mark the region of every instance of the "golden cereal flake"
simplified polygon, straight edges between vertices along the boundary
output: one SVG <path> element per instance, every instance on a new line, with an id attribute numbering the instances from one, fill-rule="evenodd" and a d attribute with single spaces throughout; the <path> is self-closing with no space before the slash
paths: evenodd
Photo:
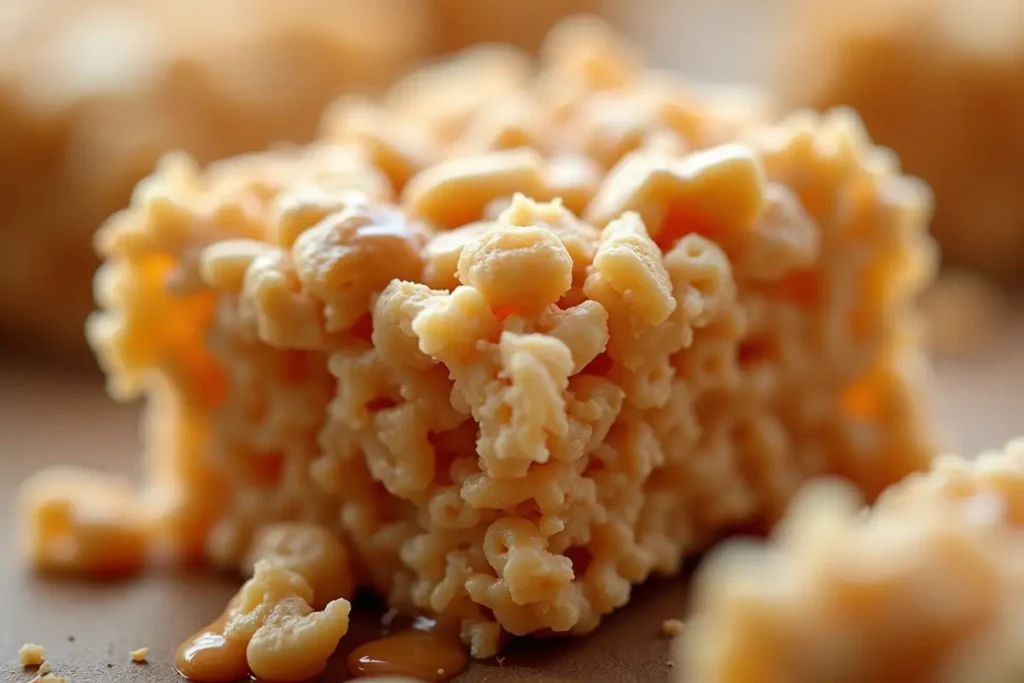
<path id="1" fill-rule="evenodd" d="M 37 671 L 37 676 L 44 676 L 50 673 L 52 669 L 51 665 L 48 661 L 44 661 L 39 664 Z"/>
<path id="2" fill-rule="evenodd" d="M 1018 533 L 1024 520 L 1024 439 L 1010 443 L 1003 452 L 988 452 L 971 461 L 948 455 L 937 458 L 929 472 L 910 476 L 887 490 L 872 509 L 858 509 L 858 494 L 843 483 L 816 483 L 800 496 L 770 542 L 734 546 L 715 551 L 700 572 L 696 587 L 694 625 L 678 644 L 678 659 L 683 669 L 680 679 L 716 683 L 777 680 L 800 682 L 973 682 L 1010 683 L 1024 676 L 1023 637 L 1019 615 L 1024 594 L 1024 562 Z"/>
<path id="3" fill-rule="evenodd" d="M 150 647 L 143 647 L 130 651 L 129 655 L 133 663 L 146 663 Z"/>
<path id="4" fill-rule="evenodd" d="M 901 175 L 891 155 L 874 146 L 849 113 L 802 114 L 772 125 L 723 112 L 722 97 L 649 70 L 607 27 L 588 20 L 557 28 L 538 63 L 501 48 L 476 49 L 413 74 L 373 105 L 404 123 L 392 133 L 384 116 L 357 146 L 318 145 L 219 162 L 204 170 L 177 156 L 137 188 L 132 204 L 101 228 L 96 240 L 105 259 L 88 333 L 119 400 L 147 396 L 150 459 L 143 496 L 154 542 L 222 567 L 247 569 L 262 556 L 277 570 L 308 571 L 309 605 L 348 593 L 352 582 L 371 587 L 399 611 L 428 615 L 460 635 L 476 658 L 497 654 L 506 634 L 587 633 L 630 598 L 631 587 L 654 575 L 675 575 L 684 561 L 738 525 L 771 525 L 803 481 L 820 473 L 844 477 L 870 498 L 908 473 L 928 466 L 932 445 L 920 401 L 922 357 L 913 334 L 913 301 L 931 275 L 933 253 L 926 235 L 930 197 L 918 182 Z M 529 123 L 545 143 L 536 148 L 458 150 L 504 99 L 531 103 Z M 590 117 L 598 100 L 616 99 L 664 143 L 629 136 L 609 147 L 616 118 Z M 563 199 L 552 168 L 569 158 L 586 159 L 589 180 Z M 406 127 L 425 137 L 439 157 L 408 155 Z M 323 574 L 319 568 L 343 559 L 348 570 Z M 573 136 L 587 118 L 590 134 Z"/>
<path id="5" fill-rule="evenodd" d="M 839 105 L 855 108 L 879 143 L 896 150 L 908 171 L 925 179 L 939 198 L 933 229 L 947 263 L 1014 279 L 1024 263 L 1024 198 L 1018 189 L 1024 184 L 1024 97 L 1024 13 L 1018 0 L 870 0 L 854 3 L 788 0 L 783 4 L 776 84 L 787 106 L 805 106 L 820 110 Z"/>
<path id="6" fill-rule="evenodd" d="M 176 668 L 186 677 L 197 680 L 224 680 L 226 671 L 247 671 L 259 679 L 288 683 L 308 680 L 322 673 L 328 659 L 348 629 L 350 605 L 344 598 L 328 601 L 319 613 L 310 607 L 315 592 L 302 575 L 282 566 L 259 559 L 253 569 L 253 574 L 230 603 L 222 617 L 184 643 L 176 655 Z M 220 644 L 208 654 L 202 651 L 208 644 L 211 631 L 218 635 Z"/>
<path id="7" fill-rule="evenodd" d="M 38 645 L 29 643 L 25 643 L 20 647 L 18 652 L 20 664 L 24 667 L 39 666 L 44 663 L 45 653 L 45 647 Z"/>
<path id="8" fill-rule="evenodd" d="M 64 676 L 50 673 L 36 677 L 29 683 L 70 683 L 70 679 Z"/>

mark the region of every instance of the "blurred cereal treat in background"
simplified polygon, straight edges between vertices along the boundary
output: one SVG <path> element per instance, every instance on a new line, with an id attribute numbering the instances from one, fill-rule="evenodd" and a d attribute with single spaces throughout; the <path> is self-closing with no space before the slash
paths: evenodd
<path id="1" fill-rule="evenodd" d="M 427 48 L 429 17 L 421 0 L 221 0 L 202 2 L 198 0 L 5 0 L 0 5 L 0 197 L 5 209 L 0 235 L 0 324 L 5 339 L 85 354 L 82 326 L 92 304 L 91 277 L 96 264 L 90 242 L 95 226 L 127 202 L 132 186 L 153 169 L 156 158 L 169 149 L 182 148 L 206 162 L 280 141 L 307 140 L 313 135 L 322 110 L 339 92 L 379 87 L 400 73 Z"/>
<path id="2" fill-rule="evenodd" d="M 786 0 L 780 45 L 783 59 L 776 84 L 791 104 L 822 109 L 840 105 L 852 106 L 860 113 L 874 139 L 898 152 L 907 171 L 928 181 L 936 193 L 937 217 L 933 228 L 949 264 L 976 268 L 1005 278 L 1024 265 L 1024 102 L 1024 3 L 1020 0 L 870 0 L 854 3 L 835 0 Z"/>

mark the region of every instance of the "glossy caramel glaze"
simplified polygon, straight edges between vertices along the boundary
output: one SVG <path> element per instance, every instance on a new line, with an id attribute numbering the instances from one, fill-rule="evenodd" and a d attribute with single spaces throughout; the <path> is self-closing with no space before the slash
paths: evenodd
<path id="1" fill-rule="evenodd" d="M 462 672 L 468 664 L 468 656 L 464 647 L 455 639 L 437 632 L 417 630 L 412 630 L 366 643 L 357 648 L 350 654 L 347 664 L 349 672 L 355 677 L 382 676 L 407 676 L 429 683 L 447 680 Z"/>

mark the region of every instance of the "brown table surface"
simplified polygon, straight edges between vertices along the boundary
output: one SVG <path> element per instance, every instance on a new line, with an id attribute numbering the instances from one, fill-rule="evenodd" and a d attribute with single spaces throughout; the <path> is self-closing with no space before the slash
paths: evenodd
<path id="1" fill-rule="evenodd" d="M 197 571 L 175 575 L 152 575 L 121 583 L 99 584 L 40 579 L 25 573 L 15 552 L 0 552 L 0 680 L 20 683 L 33 677 L 18 666 L 17 650 L 24 641 L 44 645 L 55 672 L 69 676 L 73 683 L 159 683 L 180 681 L 171 664 L 177 643 L 217 615 L 238 585 L 230 580 Z M 59 462 L 73 462 L 109 470 L 134 471 L 138 445 L 135 407 L 115 406 L 105 399 L 98 385 L 8 366 L 0 374 L 0 547 L 10 548 L 13 541 L 11 502 L 18 482 L 38 468 Z M 660 581 L 638 588 L 630 605 L 607 619 L 597 632 L 583 639 L 514 643 L 501 664 L 494 661 L 473 664 L 457 681 L 495 683 L 524 680 L 557 683 L 581 681 L 665 681 L 668 670 L 667 641 L 658 635 L 662 620 L 684 612 L 686 581 Z M 967 358 L 937 363 L 935 407 L 951 437 L 950 446 L 968 453 L 999 445 L 1024 429 L 1020 389 L 1024 375 L 1024 318 Z M 322 680 L 328 682 L 344 680 L 344 653 L 373 627 L 369 615 L 355 625 Z M 149 665 L 130 664 L 129 649 L 150 646 Z"/>

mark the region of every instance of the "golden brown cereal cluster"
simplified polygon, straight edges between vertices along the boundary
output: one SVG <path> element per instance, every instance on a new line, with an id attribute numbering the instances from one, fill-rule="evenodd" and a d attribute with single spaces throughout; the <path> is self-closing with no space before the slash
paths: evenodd
<path id="1" fill-rule="evenodd" d="M 311 139 L 323 108 L 342 91 L 377 87 L 391 80 L 426 49 L 430 9 L 420 0 L 81 0 L 28 0 L 0 3 L 0 52 L 0 200 L 5 210 L 0 235 L 0 308 L 4 334 L 64 348 L 80 348 L 84 321 L 92 303 L 89 282 L 98 263 L 88 247 L 91 234 L 113 211 L 123 207 L 137 181 L 152 172 L 155 160 L 168 150 L 185 149 L 203 163 L 282 141 Z"/>
<path id="2" fill-rule="evenodd" d="M 780 44 L 785 46 L 777 85 L 791 105 L 824 108 L 841 105 L 858 110 L 875 139 L 897 151 L 907 171 L 925 179 L 936 192 L 935 234 L 949 263 L 982 269 L 1003 276 L 1015 276 L 1024 261 L 1024 172 L 1024 10 L 1019 0 L 873 0 L 853 3 L 810 0 L 786 0 L 791 9 L 782 25 L 789 29 Z"/>
<path id="3" fill-rule="evenodd" d="M 348 632 L 350 605 L 344 597 L 325 602 L 321 612 L 314 611 L 311 605 L 322 600 L 301 574 L 281 566 L 262 560 L 255 564 L 253 576 L 242 587 L 216 625 L 216 633 L 224 639 L 217 655 L 221 661 L 192 662 L 191 668 L 178 665 L 184 675 L 194 680 L 227 680 L 234 677 L 216 675 L 228 667 L 235 666 L 257 678 L 285 683 L 306 681 L 320 674 L 343 636 Z M 203 646 L 201 637 L 196 647 Z"/>
<path id="4" fill-rule="evenodd" d="M 925 187 L 901 174 L 892 154 L 872 146 L 852 113 L 799 114 L 776 126 L 763 123 L 753 101 L 734 92 L 705 91 L 644 67 L 638 55 L 594 21 L 580 19 L 560 26 L 548 39 L 539 66 L 508 50 L 482 49 L 411 75 L 378 102 L 343 99 L 328 116 L 319 144 L 220 162 L 202 170 L 186 157 L 169 157 L 97 236 L 105 263 L 96 285 L 101 308 L 88 327 L 117 399 L 148 397 L 149 484 L 141 494 L 158 545 L 223 566 L 238 566 L 263 526 L 285 520 L 322 525 L 347 542 L 359 584 L 370 585 L 401 610 L 427 612 L 460 631 L 478 658 L 496 653 L 502 634 L 585 633 L 629 599 L 632 584 L 678 571 L 683 560 L 736 526 L 771 523 L 803 480 L 825 472 L 847 477 L 869 496 L 928 463 L 931 444 L 919 416 L 919 355 L 909 307 L 933 266 L 926 230 L 929 200 Z"/>
<path id="5" fill-rule="evenodd" d="M 19 649 L 18 653 L 21 666 L 26 667 L 42 665 L 45 659 L 45 647 L 30 643 L 25 643 Z"/>
<path id="6" fill-rule="evenodd" d="M 858 510 L 858 495 L 846 485 L 818 484 L 801 493 L 772 543 L 728 547 L 713 554 L 700 574 L 696 589 L 696 615 L 676 650 L 683 670 L 679 680 L 721 683 L 784 681 L 795 683 L 839 683 L 869 681 L 884 683 L 1011 683 L 1024 678 L 1024 635 L 1019 624 L 1024 588 L 1024 568 L 1020 532 L 1024 519 L 1024 439 L 1009 444 L 1004 452 L 986 452 L 972 462 L 952 456 L 938 457 L 928 473 L 911 476 L 882 495 L 874 509 Z"/>

